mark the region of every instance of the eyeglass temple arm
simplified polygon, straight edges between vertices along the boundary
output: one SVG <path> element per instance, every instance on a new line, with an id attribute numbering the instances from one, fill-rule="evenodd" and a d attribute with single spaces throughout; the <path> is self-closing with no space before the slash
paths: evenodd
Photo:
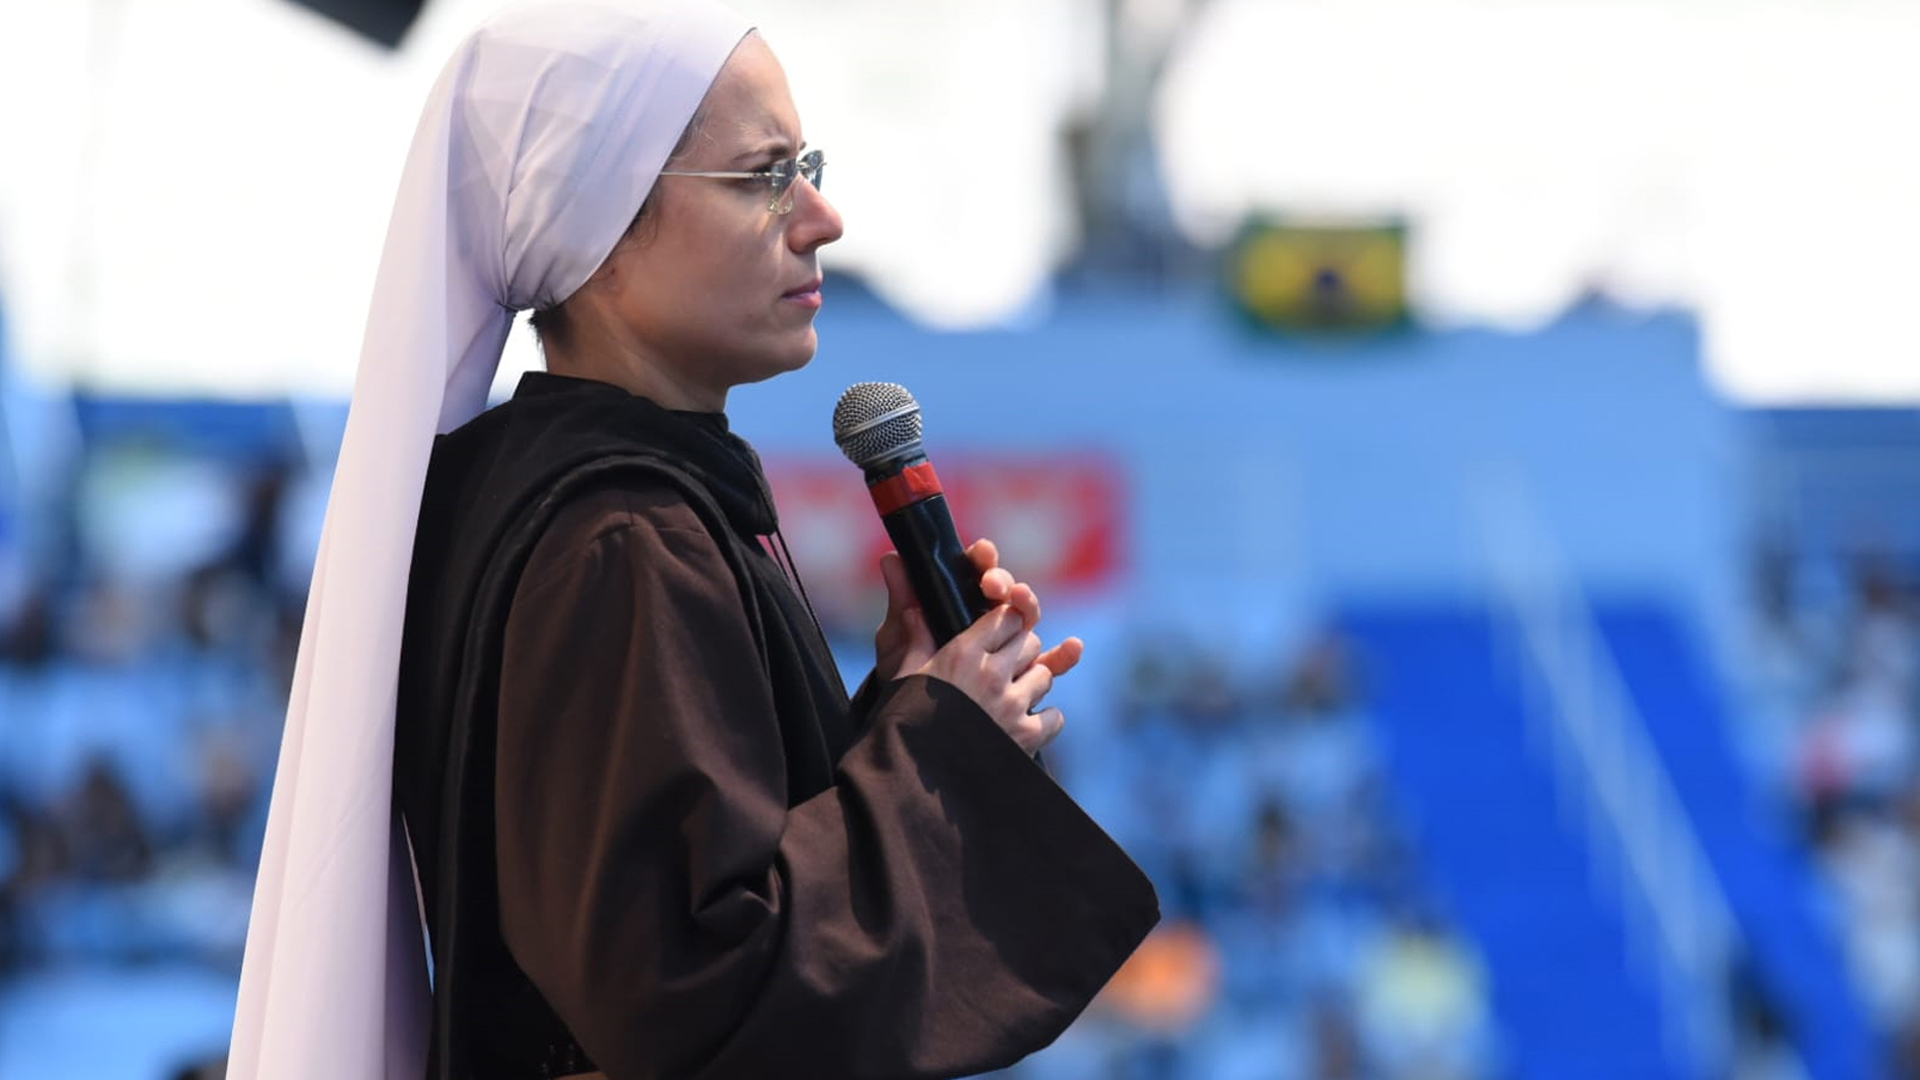
<path id="1" fill-rule="evenodd" d="M 738 179 L 745 179 L 764 178 L 773 174 L 769 171 L 755 171 L 751 172 L 735 171 L 706 171 L 662 170 L 660 175 Z"/>

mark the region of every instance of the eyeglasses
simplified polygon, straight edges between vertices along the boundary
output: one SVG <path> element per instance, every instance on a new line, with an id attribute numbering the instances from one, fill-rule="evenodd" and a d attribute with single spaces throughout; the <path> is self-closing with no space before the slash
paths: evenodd
<path id="1" fill-rule="evenodd" d="M 772 191 L 767 209 L 770 213 L 784 215 L 792 210 L 794 202 L 792 186 L 795 177 L 803 177 L 817 192 L 821 186 L 825 161 L 823 152 L 817 149 L 798 157 L 775 162 L 767 169 L 756 171 L 695 171 L 663 170 L 660 175 L 746 180 L 756 179 L 765 181 Z"/>

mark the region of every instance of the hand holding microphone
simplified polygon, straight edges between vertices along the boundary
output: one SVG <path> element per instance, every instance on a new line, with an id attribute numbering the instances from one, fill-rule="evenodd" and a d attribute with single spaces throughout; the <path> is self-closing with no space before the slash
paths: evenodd
<path id="1" fill-rule="evenodd" d="M 904 388 L 890 383 L 860 383 L 846 390 L 834 412 L 835 443 L 865 472 L 870 491 L 898 552 L 883 559 L 882 569 L 889 593 L 888 613 L 876 637 L 876 671 L 882 678 L 923 672 L 961 688 L 1030 754 L 1057 735 L 1065 720 L 1057 708 L 1032 712 L 1054 679 L 1078 663 L 1084 646 L 1073 637 L 1044 652 L 1033 628 L 1041 616 L 1037 595 L 998 564 L 998 550 L 986 539 L 962 548 L 939 482 L 922 446 L 919 406 Z"/>

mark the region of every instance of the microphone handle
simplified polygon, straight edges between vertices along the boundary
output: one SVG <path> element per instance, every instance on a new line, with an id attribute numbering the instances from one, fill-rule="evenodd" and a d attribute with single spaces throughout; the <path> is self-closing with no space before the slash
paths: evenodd
<path id="1" fill-rule="evenodd" d="M 944 645 L 993 607 L 980 591 L 980 572 L 965 552 L 944 495 L 934 494 L 882 515 L 884 525 L 903 563 L 937 646 Z"/>

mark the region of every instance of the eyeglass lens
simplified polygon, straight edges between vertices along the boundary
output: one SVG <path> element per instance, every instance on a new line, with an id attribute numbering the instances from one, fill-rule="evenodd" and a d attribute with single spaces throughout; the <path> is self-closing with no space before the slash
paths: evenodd
<path id="1" fill-rule="evenodd" d="M 824 169 L 824 155 L 820 150 L 813 150 L 797 159 L 790 159 L 775 164 L 771 171 L 774 191 L 773 206 L 777 212 L 786 213 L 792 209 L 794 195 L 792 185 L 795 175 L 802 176 L 816 191 L 820 190 Z"/>

